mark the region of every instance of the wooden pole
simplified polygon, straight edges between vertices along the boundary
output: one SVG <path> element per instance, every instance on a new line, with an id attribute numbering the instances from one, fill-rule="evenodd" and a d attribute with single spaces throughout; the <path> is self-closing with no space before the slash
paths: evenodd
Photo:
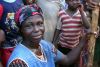
<path id="1" fill-rule="evenodd" d="M 93 65 L 94 52 L 96 39 L 94 34 L 91 34 L 90 37 L 88 44 L 88 51 L 89 53 L 88 58 L 88 62 L 87 67 L 92 67 Z M 92 12 L 92 17 L 91 24 L 91 28 L 93 32 L 97 31 L 98 22 L 99 14 L 99 7 L 96 7 Z"/>

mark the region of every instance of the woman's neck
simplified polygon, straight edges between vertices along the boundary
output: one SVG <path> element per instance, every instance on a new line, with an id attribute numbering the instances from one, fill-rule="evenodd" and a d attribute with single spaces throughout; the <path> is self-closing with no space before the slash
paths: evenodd
<path id="1" fill-rule="evenodd" d="M 12 3 L 16 1 L 17 0 L 2 0 L 9 3 Z"/>
<path id="2" fill-rule="evenodd" d="M 35 43 L 24 41 L 21 43 L 27 47 L 27 48 L 32 49 L 38 49 L 40 45 L 38 44 L 40 43 Z"/>

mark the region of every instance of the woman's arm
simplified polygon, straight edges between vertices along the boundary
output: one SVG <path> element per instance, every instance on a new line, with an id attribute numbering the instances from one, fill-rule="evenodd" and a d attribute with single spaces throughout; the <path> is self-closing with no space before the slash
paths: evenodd
<path id="1" fill-rule="evenodd" d="M 75 59 L 76 61 L 79 56 L 81 52 L 81 51 L 85 44 L 87 40 L 86 39 L 86 34 L 85 36 L 81 38 L 79 45 L 72 49 L 67 55 L 63 55 L 63 58 L 57 62 L 61 63 L 59 64 L 69 65 L 73 63 L 74 61 L 75 63 Z"/>

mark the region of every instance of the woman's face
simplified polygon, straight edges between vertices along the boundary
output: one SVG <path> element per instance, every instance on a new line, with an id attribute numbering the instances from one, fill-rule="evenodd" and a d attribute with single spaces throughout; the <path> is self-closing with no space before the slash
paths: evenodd
<path id="1" fill-rule="evenodd" d="M 33 15 L 35 16 L 31 16 L 28 18 L 26 20 L 22 25 L 21 29 L 21 33 L 25 41 L 31 42 L 30 41 L 34 43 L 39 43 L 40 41 L 43 36 L 44 32 L 44 23 L 43 25 L 44 20 L 43 20 L 42 16 L 38 15 Z"/>

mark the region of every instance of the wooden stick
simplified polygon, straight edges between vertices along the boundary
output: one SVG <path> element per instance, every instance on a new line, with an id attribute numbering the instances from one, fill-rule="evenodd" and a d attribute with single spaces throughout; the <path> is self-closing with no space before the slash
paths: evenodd
<path id="1" fill-rule="evenodd" d="M 88 53 L 89 51 L 88 59 L 89 57 L 87 67 L 92 67 L 93 65 L 94 52 L 96 39 L 94 34 L 91 34 L 90 37 L 90 39 L 88 43 Z M 97 31 L 98 24 L 99 12 L 99 7 L 96 7 L 92 12 L 92 19 L 91 24 L 91 28 L 93 32 Z"/>

